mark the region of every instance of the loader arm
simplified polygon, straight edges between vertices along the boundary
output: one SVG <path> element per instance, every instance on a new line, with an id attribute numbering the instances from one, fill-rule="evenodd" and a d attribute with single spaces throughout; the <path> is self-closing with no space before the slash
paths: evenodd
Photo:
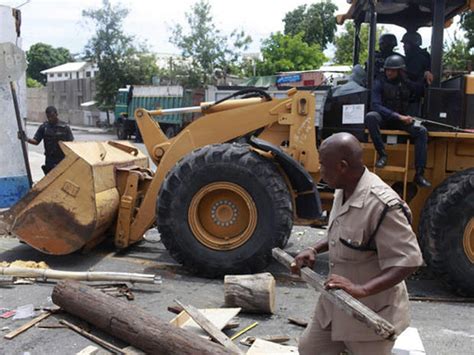
<path id="1" fill-rule="evenodd" d="M 185 128 L 182 132 L 172 139 L 167 139 L 156 122 L 152 119 L 152 114 L 160 114 L 160 111 L 151 112 L 140 109 L 135 112 L 136 120 L 149 154 L 157 166 L 155 174 L 133 220 L 117 223 L 116 236 L 130 244 L 139 240 L 155 221 L 155 214 L 158 194 L 161 186 L 167 174 L 179 160 L 197 148 L 212 144 L 227 142 L 262 128 L 269 133 L 274 129 L 281 132 L 281 126 L 285 127 L 286 134 L 276 134 L 266 133 L 270 137 L 278 137 L 271 142 L 279 146 L 283 140 L 289 141 L 289 150 L 305 161 L 313 160 L 310 170 L 316 170 L 317 160 L 314 125 L 314 98 L 310 93 L 298 92 L 292 90 L 288 92 L 288 98 L 276 99 L 269 101 L 254 98 L 228 101 L 215 106 L 203 104 L 202 109 L 204 116 L 195 121 Z M 129 223 L 129 228 L 123 228 Z"/>

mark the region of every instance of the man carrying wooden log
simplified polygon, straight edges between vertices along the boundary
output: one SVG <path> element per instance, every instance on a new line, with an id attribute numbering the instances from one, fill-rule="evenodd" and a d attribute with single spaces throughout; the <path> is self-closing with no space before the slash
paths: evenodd
<path id="1" fill-rule="evenodd" d="M 297 274 L 302 266 L 313 267 L 317 253 L 329 251 L 329 276 L 326 282 L 326 288 L 330 289 L 337 288 L 342 289 L 359 300 L 395 326 L 398 335 L 410 324 L 408 297 L 404 280 L 422 264 L 421 252 L 410 224 L 411 214 L 407 206 L 396 193 L 376 175 L 368 171 L 362 160 L 362 147 L 355 137 L 347 133 L 338 133 L 325 140 L 320 148 L 321 177 L 328 185 L 336 190 L 329 221 L 327 238 L 297 255 L 292 266 L 292 271 Z M 300 354 L 339 354 L 346 349 L 353 354 L 390 354 L 394 343 L 381 338 L 363 324 L 336 307 L 322 295 L 317 304 L 313 318 L 300 338 L 299 347 Z"/>

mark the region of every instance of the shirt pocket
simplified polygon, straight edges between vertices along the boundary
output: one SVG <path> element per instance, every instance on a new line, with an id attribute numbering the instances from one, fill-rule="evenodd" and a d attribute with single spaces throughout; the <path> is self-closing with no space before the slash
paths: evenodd
<path id="1" fill-rule="evenodd" d="M 356 250 L 363 245 L 364 241 L 364 229 L 355 227 L 340 227 L 337 234 L 336 247 L 336 255 L 339 260 L 346 261 L 362 261 L 367 253 L 367 251 L 361 250 Z"/>

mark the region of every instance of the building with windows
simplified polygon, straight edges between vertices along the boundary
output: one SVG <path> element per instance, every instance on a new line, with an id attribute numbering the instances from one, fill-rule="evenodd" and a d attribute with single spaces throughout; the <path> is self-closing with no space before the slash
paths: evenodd
<path id="1" fill-rule="evenodd" d="M 54 67 L 41 71 L 42 74 L 46 75 L 48 84 L 50 82 L 70 80 L 89 78 L 93 78 L 97 75 L 98 71 L 98 67 L 95 63 L 85 62 L 70 62 Z"/>
<path id="2" fill-rule="evenodd" d="M 54 105 L 58 110 L 59 118 L 73 125 L 98 125 L 103 119 L 104 113 L 99 111 L 95 104 L 96 86 L 96 77 L 98 73 L 98 69 L 97 65 L 89 62 L 70 62 L 41 71 L 47 78 L 47 82 L 46 89 L 29 89 L 29 101 L 31 104 L 28 108 L 28 119 L 41 122 L 45 120 L 44 110 L 47 105 Z"/>

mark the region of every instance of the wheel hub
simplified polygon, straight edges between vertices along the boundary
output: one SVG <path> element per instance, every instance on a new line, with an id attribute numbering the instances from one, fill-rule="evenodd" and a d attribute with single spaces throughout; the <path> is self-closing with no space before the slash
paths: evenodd
<path id="1" fill-rule="evenodd" d="M 240 186 L 236 184 L 228 182 L 216 182 L 205 186 L 196 193 L 191 202 L 188 212 L 188 223 L 194 235 L 201 243 L 210 248 L 217 250 L 232 250 L 244 244 L 252 235 L 256 227 L 257 221 L 257 208 L 252 198 L 246 190 Z"/>
<path id="2" fill-rule="evenodd" d="M 474 263 L 474 217 L 472 217 L 465 227 L 463 239 L 463 245 L 465 253 L 468 258 L 471 262 L 472 263 Z"/>
<path id="3" fill-rule="evenodd" d="M 234 225 L 237 221 L 238 209 L 236 205 L 230 201 L 226 200 L 220 200 L 213 205 L 211 209 L 211 215 L 212 219 L 216 225 L 223 227 L 228 227 Z"/>

